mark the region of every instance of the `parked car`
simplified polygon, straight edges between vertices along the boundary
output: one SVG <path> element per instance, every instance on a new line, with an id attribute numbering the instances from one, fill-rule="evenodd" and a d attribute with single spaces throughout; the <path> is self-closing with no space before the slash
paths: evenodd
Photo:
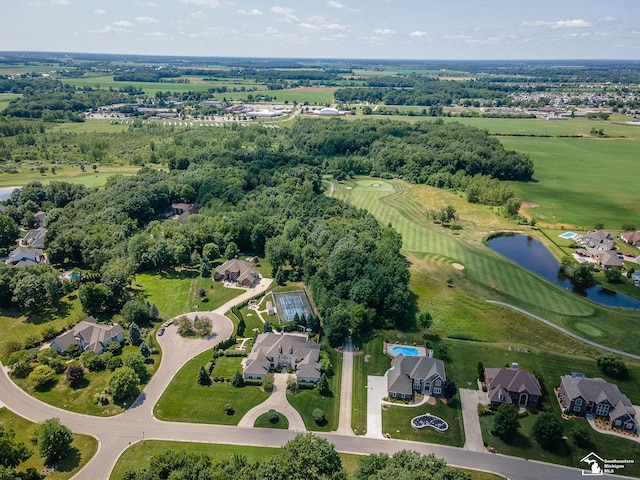
<path id="1" fill-rule="evenodd" d="M 163 335 L 165 330 L 164 328 L 160 328 L 158 331 L 158 336 L 162 336 Z"/>

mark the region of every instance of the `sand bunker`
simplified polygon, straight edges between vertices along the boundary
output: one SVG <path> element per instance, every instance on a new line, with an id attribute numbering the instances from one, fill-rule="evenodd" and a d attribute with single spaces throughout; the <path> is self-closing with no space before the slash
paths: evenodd
<path id="1" fill-rule="evenodd" d="M 464 270 L 465 267 L 462 264 L 458 263 L 452 263 L 453 268 L 457 269 L 458 270 Z"/>
<path id="2" fill-rule="evenodd" d="M 376 183 L 375 183 L 370 186 L 374 187 L 380 187 L 380 184 Z"/>
<path id="3" fill-rule="evenodd" d="M 354 187 L 348 186 L 344 188 L 348 189 L 346 190 L 350 190 Z"/>

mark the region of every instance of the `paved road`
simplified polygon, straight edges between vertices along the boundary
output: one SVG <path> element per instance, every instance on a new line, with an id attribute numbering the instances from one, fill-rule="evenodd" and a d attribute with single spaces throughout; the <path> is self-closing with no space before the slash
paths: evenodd
<path id="1" fill-rule="evenodd" d="M 352 414 L 352 398 L 353 376 L 353 345 L 352 338 L 348 337 L 344 345 L 343 352 L 342 369 L 341 388 L 340 401 L 339 424 L 336 432 L 342 435 L 354 435 L 351 424 Z"/>
<path id="2" fill-rule="evenodd" d="M 587 344 L 606 351 L 637 360 L 640 360 L 640 355 L 632 354 L 597 343 L 584 338 L 535 314 L 510 304 L 498 301 L 490 300 L 486 300 L 487 303 L 503 306 L 519 312 L 543 323 L 548 326 L 553 328 L 571 337 Z"/>
<path id="3" fill-rule="evenodd" d="M 488 398 L 486 393 L 481 391 L 459 388 L 463 419 L 465 438 L 465 443 L 463 448 L 470 451 L 485 452 L 486 450 L 483 443 L 477 407 L 478 403 L 488 403 Z"/>
<path id="4" fill-rule="evenodd" d="M 274 376 L 274 382 L 273 391 L 266 401 L 254 407 L 245 414 L 238 424 L 238 427 L 253 427 L 257 418 L 261 415 L 268 412 L 273 409 L 286 416 L 289 422 L 289 430 L 304 432 L 306 429 L 304 422 L 298 411 L 291 406 L 286 397 L 287 381 L 289 375 L 285 373 L 276 373 Z"/>

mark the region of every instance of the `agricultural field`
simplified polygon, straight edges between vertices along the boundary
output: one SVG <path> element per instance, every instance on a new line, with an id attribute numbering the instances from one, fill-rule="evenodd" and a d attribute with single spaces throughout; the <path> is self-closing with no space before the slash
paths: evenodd
<path id="1" fill-rule="evenodd" d="M 22 96 L 21 94 L 14 94 L 2 93 L 4 94 L 0 94 L 0 111 L 4 110 L 9 104 L 12 100 L 18 98 Z"/>
<path id="2" fill-rule="evenodd" d="M 139 169 L 139 167 L 131 166 L 100 166 L 95 172 L 88 168 L 84 172 L 78 167 L 63 165 L 55 165 L 56 172 L 53 176 L 50 166 L 45 174 L 40 174 L 37 168 L 33 168 L 22 170 L 17 173 L 0 173 L 0 187 L 22 186 L 30 182 L 36 181 L 46 185 L 52 181 L 61 181 L 85 185 L 90 188 L 103 186 L 109 178 L 115 175 L 134 175 Z"/>
<path id="3" fill-rule="evenodd" d="M 447 204 L 457 205 L 464 201 L 449 193 L 423 186 L 410 185 L 400 181 L 384 181 L 380 179 L 360 178 L 338 185 L 334 195 L 370 212 L 383 224 L 391 223 L 402 235 L 404 252 L 411 258 L 419 259 L 412 267 L 412 273 L 423 273 L 441 281 L 452 279 L 452 286 L 464 294 L 480 300 L 497 299 L 519 306 L 602 344 L 607 344 L 631 352 L 639 352 L 640 333 L 635 334 L 636 313 L 604 308 L 557 288 L 491 251 L 483 242 L 483 237 L 493 229 L 482 228 L 483 222 L 482 207 L 466 206 L 480 213 L 477 217 L 468 210 L 459 213 L 462 230 L 453 232 L 434 224 L 427 217 L 427 209 L 436 210 Z M 509 230 L 535 232 L 510 224 Z M 498 229 L 504 229 L 503 220 L 496 220 Z M 464 270 L 453 268 L 453 262 L 462 265 Z M 583 324 L 593 328 L 593 334 L 589 334 Z M 432 299 L 422 299 L 423 304 L 429 305 Z M 492 225 L 492 220 L 487 219 L 485 225 Z M 607 323 L 607 330 L 602 328 L 603 321 Z"/>

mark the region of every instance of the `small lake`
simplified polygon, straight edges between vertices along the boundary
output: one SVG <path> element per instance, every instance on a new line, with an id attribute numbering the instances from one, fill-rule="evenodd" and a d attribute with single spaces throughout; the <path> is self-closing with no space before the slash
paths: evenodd
<path id="1" fill-rule="evenodd" d="M 560 271 L 560 263 L 542 243 L 536 239 L 523 235 L 506 235 L 488 240 L 488 244 L 490 248 L 530 271 L 561 287 L 571 291 L 601 305 L 612 307 L 618 307 L 640 309 L 640 301 L 626 295 L 610 291 L 599 285 L 587 288 L 575 283 Z"/>
<path id="2" fill-rule="evenodd" d="M 14 189 L 18 189 L 22 187 L 0 187 L 0 201 L 8 200 L 6 199 L 10 198 L 10 196 Z"/>

